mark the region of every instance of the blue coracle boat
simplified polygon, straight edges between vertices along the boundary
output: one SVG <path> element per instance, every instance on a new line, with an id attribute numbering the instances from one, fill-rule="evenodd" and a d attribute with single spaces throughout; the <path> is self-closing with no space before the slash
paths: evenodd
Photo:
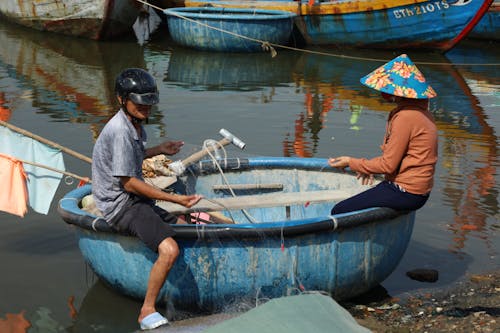
<path id="1" fill-rule="evenodd" d="M 253 52 L 264 51 L 261 41 L 282 45 L 288 43 L 293 29 L 293 18 L 296 14 L 275 10 L 244 8 L 175 8 L 163 10 L 167 17 L 169 32 L 173 40 L 181 45 L 202 50 L 233 52 Z M 238 36 L 248 37 L 243 38 Z"/>
<path id="2" fill-rule="evenodd" d="M 199 211 L 220 211 L 231 223 L 215 223 L 174 225 L 181 252 L 159 295 L 159 301 L 183 309 L 216 312 L 231 304 L 248 299 L 279 297 L 305 291 L 325 291 L 338 300 L 356 296 L 380 284 L 395 268 L 404 254 L 411 236 L 415 217 L 415 212 L 398 212 L 385 208 L 374 208 L 331 217 L 330 212 L 333 203 L 367 188 L 359 184 L 354 174 L 341 172 L 328 167 L 326 159 L 255 157 L 257 158 L 220 160 L 222 175 L 213 161 L 202 161 L 190 166 L 172 187 L 177 193 L 202 193 L 207 199 L 189 209 L 170 203 L 158 203 L 174 213 L 183 214 Z M 92 192 L 89 185 L 73 190 L 60 200 L 58 210 L 63 219 L 74 227 L 82 254 L 97 276 L 114 289 L 129 296 L 141 298 L 145 295 L 149 272 L 157 256 L 137 239 L 113 232 L 102 218 L 90 214 L 80 208 L 81 199 Z"/>
<path id="3" fill-rule="evenodd" d="M 396 49 L 417 48 L 436 49 L 444 52 L 450 49 L 466 36 L 472 30 L 489 8 L 492 0 L 353 0 L 241 0 L 173 0 L 178 6 L 193 7 L 210 6 L 214 7 L 249 8 L 268 9 L 286 11 L 296 14 L 294 21 L 296 27 L 306 44 L 315 45 L 341 45 L 357 47 L 370 47 Z"/>

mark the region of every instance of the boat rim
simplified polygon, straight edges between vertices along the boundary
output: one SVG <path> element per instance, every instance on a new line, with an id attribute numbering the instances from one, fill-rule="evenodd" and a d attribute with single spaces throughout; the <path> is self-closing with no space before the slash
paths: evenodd
<path id="1" fill-rule="evenodd" d="M 397 211 L 393 209 L 384 207 L 376 207 L 343 214 L 318 216 L 313 218 L 307 218 L 269 222 L 255 223 L 225 224 L 198 224 L 172 225 L 178 238 L 212 239 L 217 238 L 254 238 L 294 236 L 312 233 L 334 231 L 392 219 L 412 212 L 406 211 Z M 104 218 L 93 215 L 83 210 L 79 205 L 84 196 L 91 194 L 91 185 L 85 185 L 68 192 L 59 202 L 57 208 L 58 212 L 65 222 L 80 228 L 96 232 L 119 233 L 108 224 Z M 313 158 L 307 159 L 297 158 L 259 157 L 247 159 L 234 159 L 238 165 L 247 168 L 269 167 L 271 165 L 277 167 L 301 167 L 305 169 L 322 168 L 327 167 L 327 159 Z M 201 161 L 198 167 L 205 171 L 210 167 L 211 161 Z M 230 163 L 226 167 L 231 168 L 235 165 Z"/>
<path id="2" fill-rule="evenodd" d="M 169 8 L 162 11 L 168 16 L 182 18 L 181 16 L 192 19 L 202 19 L 225 20 L 267 20 L 286 19 L 290 19 L 298 15 L 294 13 L 281 10 L 277 10 L 253 8 L 242 8 L 220 7 L 182 7 L 178 8 Z"/>

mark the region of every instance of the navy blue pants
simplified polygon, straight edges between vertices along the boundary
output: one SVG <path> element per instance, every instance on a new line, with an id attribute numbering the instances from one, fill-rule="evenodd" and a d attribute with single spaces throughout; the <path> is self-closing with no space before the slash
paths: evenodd
<path id="1" fill-rule="evenodd" d="M 419 195 L 401 191 L 395 184 L 387 181 L 382 181 L 378 185 L 336 204 L 332 209 L 331 214 L 337 214 L 375 207 L 388 207 L 397 210 L 416 210 L 420 208 L 425 204 L 429 197 L 429 195 Z"/>

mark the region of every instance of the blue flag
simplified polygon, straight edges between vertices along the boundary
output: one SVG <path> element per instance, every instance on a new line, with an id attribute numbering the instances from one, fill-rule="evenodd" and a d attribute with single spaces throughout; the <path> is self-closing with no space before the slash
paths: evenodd
<path id="1" fill-rule="evenodd" d="M 6 154 L 18 159 L 36 163 L 60 170 L 65 170 L 62 152 L 59 150 L 48 146 L 31 138 L 25 136 L 12 131 L 6 127 L 0 126 L 0 153 Z M 62 177 L 61 173 L 30 165 L 25 162 L 24 169 L 28 177 L 27 184 L 29 199 L 29 206 L 38 213 L 47 214 L 56 191 Z"/>

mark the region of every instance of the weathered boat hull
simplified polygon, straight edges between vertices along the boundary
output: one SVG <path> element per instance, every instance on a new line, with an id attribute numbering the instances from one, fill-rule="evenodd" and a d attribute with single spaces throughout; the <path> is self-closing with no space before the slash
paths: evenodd
<path id="1" fill-rule="evenodd" d="M 0 15 L 9 20 L 30 28 L 97 40 L 108 39 L 132 31 L 132 26 L 138 15 L 138 10 L 142 5 L 134 0 L 122 0 L 118 1 L 110 0 L 68 0 L 64 1 L 52 0 L 45 1 L 27 0 L 22 1 L 12 0 L 1 0 L 0 5 Z"/>
<path id="2" fill-rule="evenodd" d="M 316 45 L 342 45 L 358 47 L 371 47 L 397 49 L 412 48 L 425 48 L 445 51 L 451 48 L 468 34 L 486 12 L 493 0 L 451 1 L 427 1 L 423 0 L 389 1 L 378 0 L 374 1 L 363 0 L 351 1 L 344 0 L 338 1 L 294 1 L 242 0 L 238 1 L 216 0 L 185 0 L 183 6 L 213 6 L 259 8 L 285 10 L 298 14 L 295 23 L 306 43 Z"/>
<path id="3" fill-rule="evenodd" d="M 171 36 L 174 41 L 181 45 L 202 50 L 229 52 L 254 52 L 263 51 L 262 41 L 277 44 L 287 44 L 292 32 L 294 15 L 290 12 L 260 9 L 210 8 L 174 8 L 163 11 L 167 15 L 168 28 Z M 247 37 L 242 38 L 233 34 Z"/>
<path id="4" fill-rule="evenodd" d="M 260 221 L 255 223 L 188 225 L 174 225 L 181 253 L 160 293 L 159 300 L 168 303 L 179 309 L 217 311 L 234 302 L 263 297 L 277 297 L 293 294 L 303 290 L 319 290 L 327 292 L 337 299 L 346 299 L 367 291 L 380 283 L 395 269 L 406 249 L 411 236 L 415 216 L 414 212 L 399 213 L 389 209 L 376 208 L 332 217 L 327 214 L 333 202 L 319 204 L 296 205 L 291 207 L 254 208 L 246 211 Z M 135 238 L 106 231 L 107 224 L 94 216 L 90 216 L 78 208 L 78 200 L 91 191 L 88 185 L 68 193 L 59 203 L 59 212 L 65 221 L 75 226 L 81 252 L 95 273 L 111 287 L 126 295 L 141 298 L 145 295 L 149 271 L 156 258 L 155 254 Z M 312 190 L 331 188 L 357 183 L 356 177 L 327 170 L 325 159 L 270 158 L 255 158 L 238 162 L 239 170 L 232 172 L 234 163 L 224 170 L 230 183 L 239 180 L 243 182 L 284 180 L 284 192 L 301 187 L 301 195 L 306 196 Z M 214 197 L 213 185 L 221 180 L 216 173 L 208 175 L 195 172 L 182 181 L 181 187 Z M 325 183 L 307 184 L 309 172 L 313 178 L 323 174 Z M 243 221 L 243 213 L 234 211 L 232 216 L 239 222 Z M 253 171 L 265 166 L 257 176 Z M 333 183 L 338 174 L 341 179 Z M 288 174 L 286 179 L 278 176 Z M 216 196 L 226 195 L 220 192 Z"/>
<path id="5" fill-rule="evenodd" d="M 497 41 L 500 40 L 500 1 L 494 1 L 488 11 L 470 33 L 468 37 L 480 39 L 493 40 Z"/>

